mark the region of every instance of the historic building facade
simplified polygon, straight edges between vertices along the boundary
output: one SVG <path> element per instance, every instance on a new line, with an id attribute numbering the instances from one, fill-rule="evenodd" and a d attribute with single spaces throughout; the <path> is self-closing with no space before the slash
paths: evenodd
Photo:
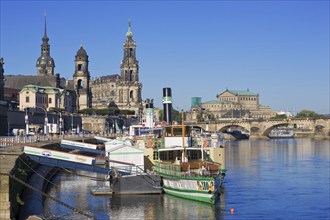
<path id="1" fill-rule="evenodd" d="M 50 48 L 49 39 L 47 35 L 46 16 L 44 17 L 44 34 L 42 38 L 41 53 L 36 62 L 37 75 L 12 75 L 4 76 L 3 71 L 3 61 L 1 58 L 0 85 L 0 95 L 6 93 L 1 90 L 26 91 L 18 94 L 23 96 L 28 90 L 30 95 L 32 91 L 36 90 L 40 97 L 46 95 L 38 92 L 43 91 L 42 87 L 49 87 L 56 91 L 62 89 L 72 97 L 70 101 L 66 101 L 65 104 L 69 104 L 73 106 L 63 106 L 64 98 L 61 105 L 55 105 L 60 108 L 64 107 L 72 112 L 78 110 L 93 108 L 106 108 L 113 107 L 121 109 L 134 110 L 137 116 L 142 109 L 142 100 L 141 95 L 142 85 L 139 81 L 139 63 L 136 57 L 136 45 L 129 21 L 128 29 L 123 47 L 124 51 L 124 56 L 120 66 L 121 71 L 121 75 L 111 75 L 99 77 L 91 81 L 91 75 L 89 71 L 89 57 L 85 49 L 81 45 L 75 56 L 74 63 L 75 67 L 73 79 L 67 80 L 58 73 L 54 75 L 55 62 L 50 53 Z M 24 102 L 19 104 L 19 108 L 32 107 L 30 102 L 28 105 L 25 101 L 26 96 L 17 99 Z M 49 109 L 52 105 L 48 100 L 41 104 L 45 109 Z M 4 89 L 1 82 L 5 82 Z M 5 77 L 5 80 L 1 80 L 1 77 Z M 26 87 L 28 85 L 31 87 Z"/>
<path id="2" fill-rule="evenodd" d="M 139 63 L 136 57 L 136 43 L 133 38 L 133 33 L 132 33 L 130 24 L 129 22 L 128 30 L 126 34 L 126 39 L 123 46 L 124 52 L 124 56 L 120 66 L 121 70 L 121 75 L 119 76 L 118 74 L 114 75 L 102 76 L 92 81 L 91 82 L 91 88 L 93 96 L 93 100 L 92 104 L 93 108 L 101 109 L 104 108 L 115 107 L 119 109 L 126 109 L 135 111 L 136 116 L 140 112 L 143 107 L 142 104 L 142 96 L 141 98 L 142 85 L 139 81 Z"/>
<path id="3" fill-rule="evenodd" d="M 23 111 L 27 108 L 41 108 L 49 112 L 52 109 L 63 109 L 67 112 L 72 112 L 72 106 L 74 106 L 74 103 L 71 103 L 76 100 L 72 98 L 72 94 L 64 89 L 53 87 L 45 87 L 33 85 L 27 85 L 20 91 L 19 110 Z"/>
<path id="4" fill-rule="evenodd" d="M 215 96 L 218 99 L 209 101 L 203 103 L 199 106 L 192 107 L 188 120 L 192 120 L 193 121 L 199 119 L 199 120 L 212 119 L 218 120 L 232 118 L 241 118 L 245 119 L 252 118 L 260 118 L 267 119 L 275 116 L 275 113 L 270 110 L 272 109 L 268 106 L 263 106 L 259 104 L 259 94 L 249 91 L 249 89 L 245 90 L 230 90 L 226 89 L 225 91 Z"/>

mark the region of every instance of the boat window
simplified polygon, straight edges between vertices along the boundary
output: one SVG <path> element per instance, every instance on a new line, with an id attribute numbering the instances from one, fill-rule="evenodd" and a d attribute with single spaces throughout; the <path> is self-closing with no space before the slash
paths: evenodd
<path id="1" fill-rule="evenodd" d="M 165 133 L 166 137 L 177 137 L 182 136 L 182 126 L 168 126 L 170 127 L 166 127 L 165 130 L 166 132 Z M 191 131 L 191 127 L 187 126 L 184 126 L 184 136 L 190 136 Z"/>
<path id="2" fill-rule="evenodd" d="M 159 159 L 158 155 L 158 152 L 154 151 L 153 154 L 153 160 L 158 160 Z"/>
<path id="3" fill-rule="evenodd" d="M 168 156 L 169 160 L 174 160 L 173 153 L 173 151 L 169 151 L 168 154 L 169 152 Z"/>
<path id="4" fill-rule="evenodd" d="M 189 151 L 188 154 L 188 160 L 191 159 L 192 160 L 196 160 L 200 158 L 201 158 L 201 152 L 199 151 Z"/>
<path id="5" fill-rule="evenodd" d="M 169 160 L 166 158 L 168 158 L 166 153 L 168 152 L 160 152 L 160 156 L 159 154 L 160 158 L 160 160 Z"/>

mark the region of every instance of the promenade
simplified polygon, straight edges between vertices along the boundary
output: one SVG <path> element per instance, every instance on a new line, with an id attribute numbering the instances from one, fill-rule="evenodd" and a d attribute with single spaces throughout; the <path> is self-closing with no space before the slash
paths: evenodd
<path id="1" fill-rule="evenodd" d="M 42 146 L 57 143 L 62 139 L 81 140 L 85 138 L 90 138 L 94 136 L 90 134 L 82 136 L 83 135 L 68 135 L 38 136 L 31 136 L 27 138 L 22 136 L 0 137 L 0 220 L 10 220 L 13 214 L 13 209 L 11 206 L 11 200 L 20 201 L 20 195 L 10 195 L 11 191 L 12 184 L 14 180 L 11 179 L 11 175 L 16 165 L 20 162 L 19 158 L 21 158 L 22 152 L 24 145 Z"/>

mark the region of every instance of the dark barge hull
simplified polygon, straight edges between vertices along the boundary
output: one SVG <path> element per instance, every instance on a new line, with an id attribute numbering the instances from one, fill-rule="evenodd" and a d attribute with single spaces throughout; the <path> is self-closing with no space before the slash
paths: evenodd
<path id="1" fill-rule="evenodd" d="M 159 175 L 153 174 L 149 174 L 145 173 L 145 174 L 132 175 L 128 175 L 116 177 L 113 177 L 110 181 L 111 187 L 114 194 L 131 194 L 129 195 L 136 194 L 158 194 L 162 193 L 161 181 L 161 177 Z"/>

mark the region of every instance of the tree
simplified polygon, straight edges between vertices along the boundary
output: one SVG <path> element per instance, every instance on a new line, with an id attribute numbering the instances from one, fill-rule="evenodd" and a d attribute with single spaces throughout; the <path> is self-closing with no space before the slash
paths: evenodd
<path id="1" fill-rule="evenodd" d="M 313 111 L 309 110 L 302 110 L 301 112 L 297 113 L 298 114 L 294 117 L 299 118 L 313 118 L 313 119 L 321 117 L 320 116 L 320 115 Z"/>
<path id="2" fill-rule="evenodd" d="M 182 122 L 182 112 L 179 112 L 179 111 L 172 108 L 172 121 L 176 121 L 179 124 L 183 123 Z M 163 119 L 163 110 L 160 110 L 159 115 L 162 122 Z"/>
<path id="3" fill-rule="evenodd" d="M 285 114 L 277 114 L 273 117 L 271 118 L 275 119 L 287 119 L 287 115 Z"/>

